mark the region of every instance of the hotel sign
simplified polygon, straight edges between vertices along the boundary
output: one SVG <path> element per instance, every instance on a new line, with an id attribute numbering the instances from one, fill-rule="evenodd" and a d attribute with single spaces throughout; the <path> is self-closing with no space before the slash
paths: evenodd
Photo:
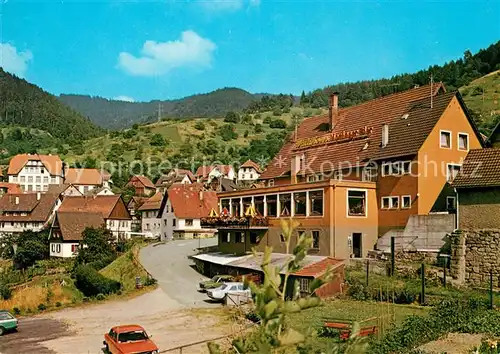
<path id="1" fill-rule="evenodd" d="M 320 136 L 300 139 L 295 142 L 295 149 L 309 148 L 315 146 L 328 144 L 333 143 L 338 143 L 356 140 L 362 139 L 367 137 L 371 135 L 373 128 L 369 127 L 364 127 L 354 130 L 350 131 L 332 132 L 328 134 Z"/>

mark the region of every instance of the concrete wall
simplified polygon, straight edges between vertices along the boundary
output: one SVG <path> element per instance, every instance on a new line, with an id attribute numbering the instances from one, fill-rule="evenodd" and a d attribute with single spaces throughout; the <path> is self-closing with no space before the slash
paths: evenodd
<path id="1" fill-rule="evenodd" d="M 458 204 L 459 214 L 459 229 L 500 229 L 500 188 L 483 188 L 481 189 L 463 189 L 459 190 Z"/>
<path id="2" fill-rule="evenodd" d="M 485 230 L 465 231 L 460 231 L 452 234 L 451 238 L 452 242 L 452 252 L 451 275 L 460 282 L 479 287 L 487 287 L 489 282 L 489 275 L 491 270 L 493 274 L 493 287 L 500 287 L 500 264 L 498 261 L 498 252 L 500 248 L 500 229 L 483 229 Z"/>

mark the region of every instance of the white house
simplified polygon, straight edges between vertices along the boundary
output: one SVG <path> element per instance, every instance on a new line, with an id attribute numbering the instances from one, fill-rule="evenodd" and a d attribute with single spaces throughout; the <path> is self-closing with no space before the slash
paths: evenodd
<path id="1" fill-rule="evenodd" d="M 142 233 L 148 234 L 152 237 L 157 237 L 161 235 L 161 220 L 158 216 L 163 196 L 161 192 L 158 192 L 150 198 L 145 201 L 138 209 L 141 214 L 141 227 Z"/>
<path id="2" fill-rule="evenodd" d="M 197 170 L 195 175 L 198 182 L 210 182 L 215 178 L 222 178 L 231 180 L 235 180 L 236 176 L 235 170 L 234 170 L 233 166 L 229 165 L 206 165 L 204 166 L 200 166 Z"/>
<path id="3" fill-rule="evenodd" d="M 50 244 L 49 249 L 51 257 L 59 257 L 66 258 L 75 256 L 77 254 L 83 231 L 88 227 L 92 227 L 96 228 L 103 227 L 105 223 L 101 213 L 95 212 L 57 212 L 51 227 L 50 234 Z"/>
<path id="4" fill-rule="evenodd" d="M 31 192 L 35 191 L 40 192 L 44 192 L 48 191 L 50 185 L 59 185 L 63 183 L 63 163 L 60 158 L 56 155 L 24 154 L 19 154 L 10 159 L 8 170 L 8 182 L 19 184 L 24 192 Z"/>
<path id="5" fill-rule="evenodd" d="M 243 164 L 242 164 L 238 170 L 238 182 L 242 181 L 247 182 L 252 182 L 258 179 L 262 173 L 262 171 L 259 165 L 253 161 L 249 159 Z"/>
<path id="6" fill-rule="evenodd" d="M 0 235 L 19 233 L 27 230 L 40 231 L 44 228 L 49 225 L 53 218 L 56 210 L 61 206 L 61 198 L 60 194 L 54 193 L 39 193 L 19 194 L 5 194 L 0 199 Z"/>
<path id="7" fill-rule="evenodd" d="M 69 168 L 65 170 L 64 179 L 64 183 L 73 185 L 83 194 L 90 194 L 97 190 L 95 194 L 104 195 L 113 195 L 110 184 L 109 173 L 97 169 L 83 168 Z"/>
<path id="8" fill-rule="evenodd" d="M 173 184 L 166 192 L 162 200 L 159 212 L 159 216 L 161 220 L 161 240 L 202 238 L 214 236 L 215 230 L 201 228 L 201 218 L 209 216 L 212 210 L 217 210 L 217 194 L 213 191 L 204 191 L 202 183 L 194 183 L 192 184 Z"/>
<path id="9" fill-rule="evenodd" d="M 191 171 L 183 169 L 176 169 L 171 170 L 168 174 L 162 176 L 156 181 L 155 185 L 158 191 L 162 192 L 164 194 L 171 185 L 175 183 L 188 184 L 192 183 L 196 181 L 195 177 Z"/>

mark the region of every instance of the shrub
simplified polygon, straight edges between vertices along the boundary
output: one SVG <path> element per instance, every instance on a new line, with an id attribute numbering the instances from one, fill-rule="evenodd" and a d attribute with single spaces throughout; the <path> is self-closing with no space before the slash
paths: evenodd
<path id="1" fill-rule="evenodd" d="M 38 306 L 38 310 L 41 311 L 43 311 L 47 309 L 46 305 L 42 303 L 41 302 Z"/>
<path id="2" fill-rule="evenodd" d="M 270 116 L 266 116 L 263 120 L 263 123 L 266 124 L 270 124 L 272 122 L 272 118 Z"/>
<path id="3" fill-rule="evenodd" d="M 275 107 L 273 110 L 273 112 L 272 112 L 274 116 L 280 116 L 282 113 L 281 109 L 279 107 Z"/>
<path id="4" fill-rule="evenodd" d="M 158 282 L 157 281 L 155 278 L 151 277 L 147 277 L 144 283 L 145 286 L 149 286 L 154 285 Z"/>
<path id="5" fill-rule="evenodd" d="M 12 294 L 12 292 L 8 285 L 4 283 L 0 283 L 0 298 L 4 300 L 7 300 L 11 298 Z"/>
<path id="6" fill-rule="evenodd" d="M 56 308 L 57 307 L 61 307 L 62 306 L 61 301 L 60 303 L 59 301 L 55 303 Z"/>
<path id="7" fill-rule="evenodd" d="M 263 129 L 261 124 L 257 123 L 254 127 L 254 133 L 258 134 L 259 133 L 263 132 Z"/>
<path id="8" fill-rule="evenodd" d="M 115 293 L 120 296 L 121 294 L 122 296 L 122 291 L 120 290 L 119 290 Z"/>
<path id="9" fill-rule="evenodd" d="M 238 123 L 239 119 L 239 115 L 235 112 L 231 111 L 228 111 L 224 119 L 224 122 L 231 123 Z"/>
<path id="10" fill-rule="evenodd" d="M 91 300 L 87 297 L 83 297 L 82 300 L 84 303 L 88 302 Z"/>
<path id="11" fill-rule="evenodd" d="M 98 295 L 97 293 L 96 299 L 99 301 L 101 301 L 105 299 L 105 295 L 101 293 L 99 293 Z"/>
<path id="12" fill-rule="evenodd" d="M 219 130 L 219 133 L 221 137 L 224 141 L 228 141 L 239 138 L 238 137 L 238 135 L 234 130 L 234 126 L 230 124 L 226 124 L 222 126 L 221 126 Z"/>
<path id="13" fill-rule="evenodd" d="M 21 314 L 21 310 L 17 307 L 14 307 L 13 310 L 14 315 L 19 315 Z"/>
<path id="14" fill-rule="evenodd" d="M 75 272 L 76 278 L 75 285 L 84 295 L 88 297 L 95 296 L 99 294 L 110 294 L 115 292 L 119 290 L 121 286 L 119 282 L 105 277 L 96 270 L 90 266 L 86 265 L 82 265 L 77 267 Z"/>
<path id="15" fill-rule="evenodd" d="M 272 129 L 273 128 L 283 129 L 287 127 L 287 125 L 285 121 L 280 119 L 274 119 L 276 120 L 272 120 L 269 125 Z"/>
<path id="16" fill-rule="evenodd" d="M 249 134 L 249 131 L 247 130 L 245 130 L 244 135 L 245 138 L 247 138 Z"/>
<path id="17" fill-rule="evenodd" d="M 205 124 L 201 121 L 197 121 L 194 126 L 194 128 L 201 131 L 205 130 Z"/>
<path id="18" fill-rule="evenodd" d="M 473 96 L 475 96 L 482 95 L 483 93 L 483 88 L 479 86 L 475 86 L 472 90 L 470 94 Z"/>
<path id="19" fill-rule="evenodd" d="M 156 133 L 151 137 L 150 144 L 152 146 L 164 146 L 167 144 L 166 141 L 162 135 L 158 133 Z"/>

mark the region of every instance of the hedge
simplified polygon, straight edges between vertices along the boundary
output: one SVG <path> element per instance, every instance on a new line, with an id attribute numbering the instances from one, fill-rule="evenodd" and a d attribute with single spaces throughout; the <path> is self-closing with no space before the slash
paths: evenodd
<path id="1" fill-rule="evenodd" d="M 121 287 L 120 282 L 107 278 L 101 274 L 96 270 L 92 267 L 88 265 L 81 265 L 76 268 L 75 273 L 75 284 L 78 289 L 87 297 L 96 296 L 99 294 L 105 294 L 105 295 L 117 292 Z"/>

